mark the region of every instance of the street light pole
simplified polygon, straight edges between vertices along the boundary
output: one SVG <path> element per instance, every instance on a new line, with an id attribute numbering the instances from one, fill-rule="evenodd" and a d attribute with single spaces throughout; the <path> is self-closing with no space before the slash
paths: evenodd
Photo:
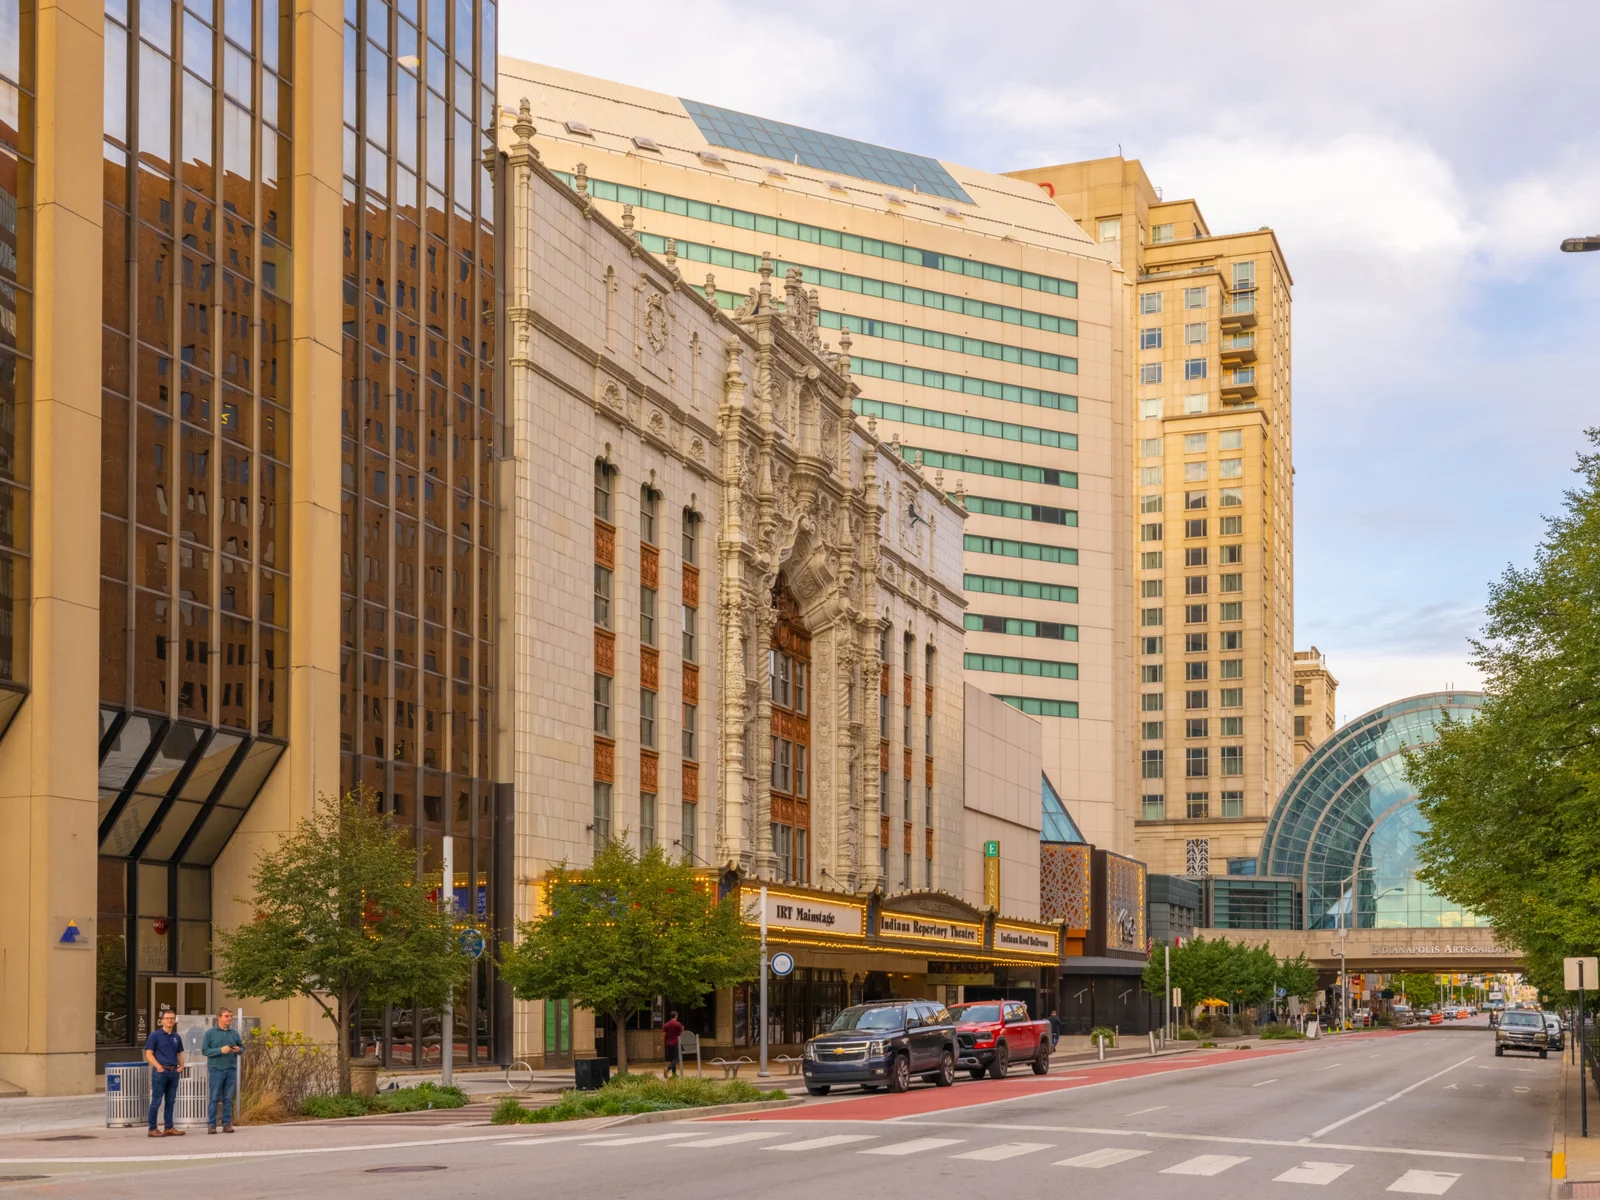
<path id="1" fill-rule="evenodd" d="M 760 994 L 759 998 L 760 1012 L 760 1058 L 758 1075 L 764 1078 L 770 1075 L 768 1067 L 768 1005 L 767 886 L 760 887 Z"/>
<path id="2" fill-rule="evenodd" d="M 1563 252 L 1586 252 L 1600 250 L 1600 235 L 1591 235 L 1587 236 L 1568 238 L 1562 241 L 1560 247 Z"/>

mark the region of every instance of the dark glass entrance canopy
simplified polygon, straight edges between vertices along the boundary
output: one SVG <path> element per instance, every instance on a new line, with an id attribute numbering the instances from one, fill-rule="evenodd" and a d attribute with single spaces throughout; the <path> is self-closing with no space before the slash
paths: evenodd
<path id="1" fill-rule="evenodd" d="M 1437 895 L 1416 878 L 1418 838 L 1428 824 L 1416 806 L 1417 795 L 1405 776 L 1404 750 L 1435 742 L 1442 720 L 1472 721 L 1484 701 L 1481 693 L 1453 692 L 1420 695 L 1376 709 L 1336 730 L 1297 770 L 1270 817 L 1260 852 L 1259 874 L 1295 879 L 1302 895 L 1304 928 L 1447 928 L 1487 924 L 1480 917 Z"/>

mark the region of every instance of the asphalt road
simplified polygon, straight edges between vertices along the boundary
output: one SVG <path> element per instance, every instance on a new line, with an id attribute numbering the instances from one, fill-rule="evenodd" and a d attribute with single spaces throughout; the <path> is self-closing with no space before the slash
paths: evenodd
<path id="1" fill-rule="evenodd" d="M 21 1164 L 0 1157 L 0 1176 L 36 1170 L 51 1177 L 11 1185 L 37 1195 L 113 1198 L 162 1192 L 225 1197 L 593 1196 L 614 1200 L 743 1200 L 751 1194 L 808 1200 L 862 1194 L 893 1200 L 1037 1193 L 1070 1188 L 1074 1196 L 1206 1199 L 1315 1190 L 1313 1196 L 1447 1195 L 1454 1200 L 1529 1198 L 1548 1195 L 1550 1135 L 1559 1061 L 1528 1056 L 1496 1058 L 1487 1029 L 1358 1034 L 1243 1053 L 1214 1052 L 1153 1061 L 1061 1068 L 1043 1079 L 1026 1074 L 937 1090 L 920 1084 L 903 1097 L 844 1090 L 828 1100 L 760 1117 L 667 1123 L 606 1131 L 451 1129 L 422 1130 L 410 1145 L 385 1129 L 386 1148 L 337 1145 L 337 1134 L 320 1127 L 318 1153 L 280 1154 L 289 1128 L 231 1139 L 185 1138 L 184 1157 L 157 1162 Z M 221 1149 L 247 1156 L 219 1159 L 203 1156 Z"/>

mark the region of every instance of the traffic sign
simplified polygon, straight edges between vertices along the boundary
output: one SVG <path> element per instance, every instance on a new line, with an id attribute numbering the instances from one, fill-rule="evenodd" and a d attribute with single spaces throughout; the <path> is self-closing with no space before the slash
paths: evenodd
<path id="1" fill-rule="evenodd" d="M 1564 958 L 1564 985 L 1567 991 L 1576 991 L 1582 986 L 1586 990 L 1596 990 L 1600 982 L 1600 958 L 1592 956 Z M 1581 985 L 1579 978 L 1580 966 L 1582 973 Z"/>
<path id="2" fill-rule="evenodd" d="M 1286 988 L 1281 986 L 1276 989 L 1277 998 L 1285 998 L 1287 994 Z"/>
<path id="3" fill-rule="evenodd" d="M 789 953 L 780 951 L 772 957 L 770 965 L 774 975 L 781 977 L 788 976 L 794 969 L 794 960 Z"/>
<path id="4" fill-rule="evenodd" d="M 474 959 L 481 957 L 485 948 L 485 939 L 480 931 L 470 928 L 462 931 L 458 940 L 461 952 L 468 957 Z"/>

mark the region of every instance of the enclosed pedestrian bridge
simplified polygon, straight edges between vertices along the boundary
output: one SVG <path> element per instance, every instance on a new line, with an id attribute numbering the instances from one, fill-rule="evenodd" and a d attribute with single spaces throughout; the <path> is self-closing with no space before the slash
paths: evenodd
<path id="1" fill-rule="evenodd" d="M 1473 721 L 1484 699 L 1480 692 L 1443 692 L 1415 696 L 1371 711 L 1341 727 L 1312 753 L 1293 776 L 1268 821 L 1254 876 L 1209 880 L 1206 935 L 1269 944 L 1280 955 L 1304 954 L 1320 968 L 1335 969 L 1343 962 L 1353 971 L 1514 971 L 1522 966 L 1520 953 L 1504 945 L 1481 917 L 1438 895 L 1417 877 L 1419 840 L 1427 825 L 1405 771 L 1405 752 L 1433 742 L 1445 721 Z"/>

